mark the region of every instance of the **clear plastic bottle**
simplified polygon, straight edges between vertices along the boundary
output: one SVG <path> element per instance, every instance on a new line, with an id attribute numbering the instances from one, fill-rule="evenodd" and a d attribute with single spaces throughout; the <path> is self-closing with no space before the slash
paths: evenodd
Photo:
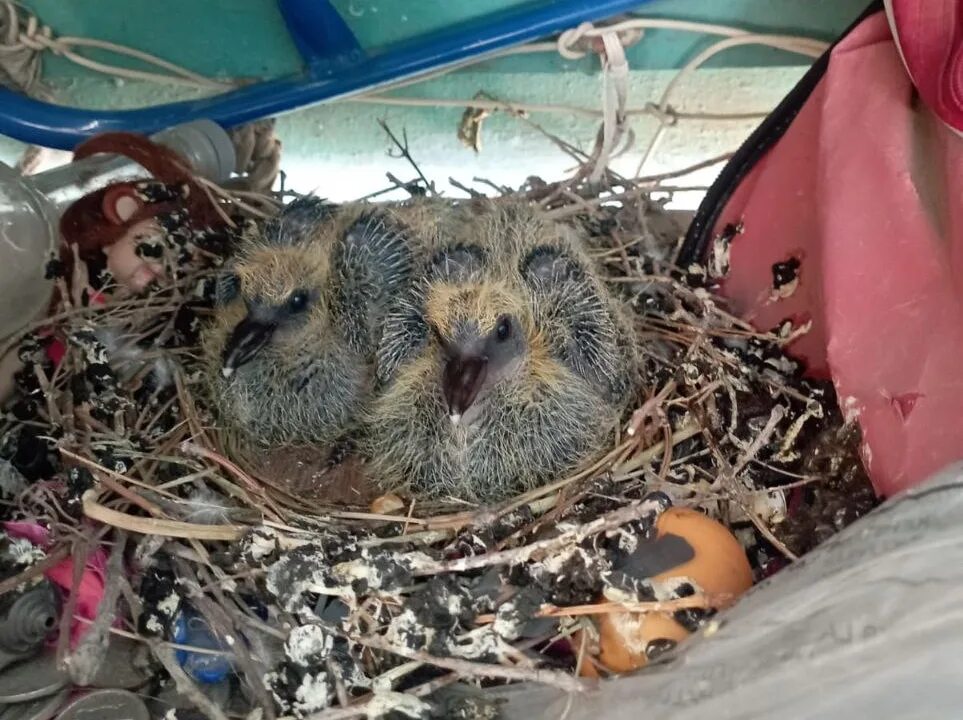
<path id="1" fill-rule="evenodd" d="M 61 213 L 75 200 L 113 182 L 147 176 L 147 171 L 129 159 L 113 155 L 98 155 L 27 178 L 0 162 L 0 341 L 39 316 L 45 309 L 52 293 L 52 283 L 44 277 L 46 264 L 59 240 L 58 221 Z M 176 127 L 155 135 L 152 139 L 173 149 L 189 160 L 197 173 L 217 182 L 228 179 L 235 165 L 234 148 L 226 132 L 212 121 L 201 120 Z"/>
<path id="2" fill-rule="evenodd" d="M 45 279 L 45 263 L 55 247 L 58 235 L 56 212 L 43 195 L 13 169 L 0 163 L 0 338 L 7 336 L 38 316 L 48 304 L 51 293 L 51 282 Z"/>

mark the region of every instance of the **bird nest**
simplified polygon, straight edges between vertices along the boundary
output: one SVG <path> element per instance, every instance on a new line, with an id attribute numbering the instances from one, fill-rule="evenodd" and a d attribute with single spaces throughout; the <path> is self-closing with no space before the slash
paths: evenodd
<path id="1" fill-rule="evenodd" d="M 539 205 L 556 220 L 581 225 L 612 289 L 634 310 L 646 393 L 612 435 L 608 451 L 567 476 L 495 506 L 425 505 L 392 495 L 354 504 L 348 491 L 340 503 L 291 479 L 293 464 L 252 463 L 227 444 L 201 391 L 198 333 L 212 304 L 214 272 L 236 241 L 235 229 L 186 239 L 201 252 L 186 253 L 164 283 L 139 296 L 69 291 L 61 279 L 60 302 L 49 317 L 10 340 L 24 365 L 17 377 L 18 397 L 5 416 L 0 450 L 26 483 L 7 483 L 6 518 L 34 521 L 50 529 L 47 553 L 1 583 L 6 591 L 72 556 L 76 574 L 99 545 L 118 560 L 107 567 L 105 596 L 119 601 L 100 603 L 111 633 L 143 642 L 160 668 L 147 691 L 155 696 L 166 683 L 207 717 L 220 719 L 260 707 L 264 717 L 497 717 L 483 695 L 451 690 L 531 680 L 578 692 L 586 683 L 576 671 L 595 661 L 578 634 L 604 613 L 661 611 L 691 630 L 708 621 L 722 602 L 691 582 L 662 581 L 632 572 L 621 559 L 654 534 L 659 518 L 669 505 L 695 507 L 728 526 L 743 544 L 758 579 L 770 574 L 871 508 L 875 499 L 857 458 L 858 431 L 842 421 L 831 384 L 808 379 L 784 348 L 806 329 L 785 325 L 763 333 L 729 313 L 710 287 L 725 271 L 725 252 L 681 272 L 671 264 L 683 228 L 642 188 L 615 176 L 604 192 L 579 176 L 563 183 L 534 180 L 510 195 Z M 220 708 L 177 660 L 174 627 L 184 612 L 204 619 L 216 643 L 196 651 L 225 659 L 236 674 L 231 704 Z M 75 618 L 74 595 L 63 608 L 62 636 Z M 322 488 L 337 468 L 313 468 Z M 59 652 L 79 662 L 79 653 L 62 640 Z M 46 348 L 61 342 L 63 356 L 55 364 Z M 406 188 L 425 193 L 424 182 Z"/>

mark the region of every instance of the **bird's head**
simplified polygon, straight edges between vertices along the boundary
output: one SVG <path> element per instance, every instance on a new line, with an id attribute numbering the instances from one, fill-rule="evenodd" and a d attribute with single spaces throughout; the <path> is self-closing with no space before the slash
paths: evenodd
<path id="1" fill-rule="evenodd" d="M 316 245 L 297 245 L 277 246 L 254 246 L 240 257 L 223 283 L 227 287 L 221 294 L 222 300 L 240 300 L 246 309 L 246 314 L 231 331 L 224 347 L 222 359 L 222 374 L 227 379 L 240 367 L 251 360 L 271 342 L 286 339 L 292 341 L 308 327 L 324 321 L 326 316 L 323 289 L 326 285 L 328 274 L 328 257 Z"/>
<path id="2" fill-rule="evenodd" d="M 518 373 L 529 349 L 532 330 L 531 315 L 520 295 L 505 284 L 484 282 L 467 284 L 440 284 L 433 287 L 428 296 L 426 316 L 432 331 L 433 341 L 438 344 L 443 364 L 441 382 L 449 413 L 453 423 L 469 424 L 477 417 L 486 396 L 497 383 Z"/>

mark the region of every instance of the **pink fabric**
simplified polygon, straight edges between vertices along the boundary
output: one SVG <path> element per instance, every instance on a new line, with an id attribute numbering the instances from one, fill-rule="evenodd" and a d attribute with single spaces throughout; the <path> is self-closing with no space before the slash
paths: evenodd
<path id="1" fill-rule="evenodd" d="M 96 617 L 99 604 L 103 596 L 106 576 L 107 556 L 103 549 L 98 549 L 89 557 L 78 587 L 73 588 L 73 558 L 68 558 L 46 571 L 46 577 L 66 592 L 77 594 L 76 617 L 92 620 Z M 44 548 L 48 547 L 48 533 L 47 529 L 35 523 L 25 522 L 4 522 L 4 530 L 12 537 L 25 539 L 33 544 Z M 90 625 L 76 619 L 71 628 L 71 646 L 75 647 Z"/>
<path id="2" fill-rule="evenodd" d="M 879 494 L 887 495 L 914 484 L 963 455 L 963 209 L 963 141 L 918 102 L 891 35 L 884 13 L 868 18 L 835 48 L 826 74 L 785 135 L 738 188 L 720 217 L 717 232 L 727 223 L 744 220 L 746 231 L 732 242 L 731 273 L 723 289 L 737 309 L 763 328 L 772 328 L 787 317 L 813 321 L 812 331 L 790 349 L 807 359 L 815 373 L 833 377 L 844 413 L 858 418 L 864 435 L 863 459 Z M 772 265 L 793 256 L 801 259 L 799 288 L 788 299 L 772 299 Z"/>
<path id="3" fill-rule="evenodd" d="M 959 0 L 889 0 L 889 7 L 897 40 L 907 69 L 924 100 L 944 122 L 959 131 L 963 131 L 963 2 Z"/>

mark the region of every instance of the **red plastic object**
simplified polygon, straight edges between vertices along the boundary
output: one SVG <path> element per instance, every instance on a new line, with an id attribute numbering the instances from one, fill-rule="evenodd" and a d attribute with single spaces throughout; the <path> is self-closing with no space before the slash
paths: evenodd
<path id="1" fill-rule="evenodd" d="M 715 233 L 729 223 L 744 222 L 744 234 L 732 241 L 731 273 L 723 288 L 737 309 L 763 328 L 773 328 L 786 318 L 812 321 L 812 330 L 790 349 L 806 358 L 814 371 L 833 378 L 844 413 L 859 420 L 864 437 L 863 458 L 877 491 L 884 496 L 914 485 L 963 454 L 963 140 L 918 99 L 894 41 L 884 12 L 867 18 L 834 49 L 827 70 L 783 137 L 738 186 L 719 217 Z M 792 258 L 801 259 L 798 289 L 788 298 L 773 297 L 773 264 Z M 962 25 L 955 21 L 951 32 L 939 27 L 938 38 L 959 36 Z M 959 8 L 962 3 L 926 1 L 925 5 Z M 893 4 L 923 6 L 923 1 Z"/>
<path id="2" fill-rule="evenodd" d="M 99 606 L 104 594 L 106 574 L 107 554 L 101 547 L 89 555 L 78 587 L 73 585 L 74 561 L 71 556 L 45 571 L 47 578 L 68 593 L 76 593 L 75 619 L 71 626 L 71 646 L 75 648 L 90 626 L 90 622 L 96 618 Z M 3 522 L 3 528 L 10 536 L 25 539 L 35 545 L 46 549 L 49 545 L 49 534 L 46 528 L 34 522 Z"/>

